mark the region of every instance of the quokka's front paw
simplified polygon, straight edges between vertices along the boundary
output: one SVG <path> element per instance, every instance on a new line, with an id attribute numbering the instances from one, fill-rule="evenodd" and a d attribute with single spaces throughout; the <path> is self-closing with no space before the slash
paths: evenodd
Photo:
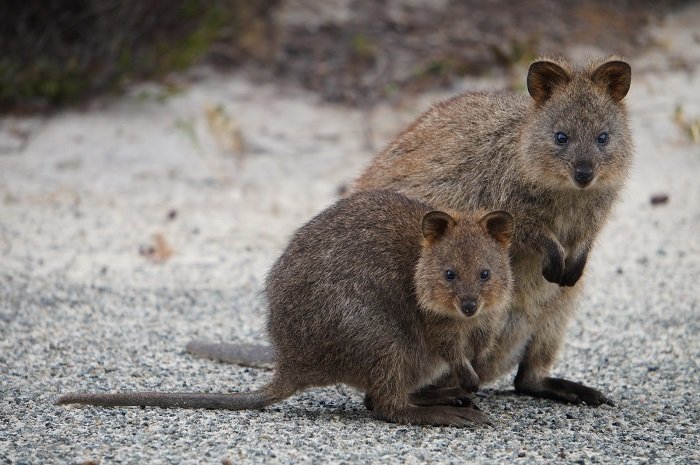
<path id="1" fill-rule="evenodd" d="M 465 375 L 460 377 L 459 384 L 461 388 L 468 392 L 477 392 L 480 384 L 480 380 L 477 374 L 472 372 L 473 373 Z"/>
<path id="2" fill-rule="evenodd" d="M 561 284 L 563 280 L 565 272 L 565 257 L 561 246 L 552 242 L 547 248 L 542 270 L 543 277 L 549 282 L 557 284 Z"/>
<path id="3" fill-rule="evenodd" d="M 588 251 L 586 251 L 575 259 L 566 259 L 564 274 L 561 283 L 562 286 L 574 286 L 582 276 L 587 260 Z"/>

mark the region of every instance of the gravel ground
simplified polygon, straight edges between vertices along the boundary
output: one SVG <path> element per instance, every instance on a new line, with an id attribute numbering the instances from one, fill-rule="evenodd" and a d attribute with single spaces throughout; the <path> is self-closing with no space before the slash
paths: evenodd
<path id="1" fill-rule="evenodd" d="M 235 76 L 217 76 L 204 70 L 185 92 L 162 99 L 163 88 L 142 85 L 125 98 L 43 118 L 3 118 L 0 123 L 0 462 L 4 463 L 221 463 L 222 459 L 235 463 L 698 463 L 700 352 L 698 305 L 700 298 L 700 148 L 673 119 L 679 103 L 686 121 L 700 118 L 700 76 L 693 71 L 700 57 L 693 25 L 700 21 L 700 8 L 693 6 L 654 32 L 666 49 L 633 59 L 633 88 L 628 98 L 637 148 L 636 166 L 624 198 L 604 232 L 587 268 L 587 288 L 554 374 L 599 387 L 617 402 L 615 407 L 588 408 L 517 396 L 512 391 L 512 375 L 481 390 L 476 401 L 495 421 L 495 428 L 461 429 L 399 426 L 373 420 L 363 408 L 360 393 L 343 386 L 308 391 L 265 411 L 235 412 L 53 406 L 57 394 L 71 390 L 157 389 L 229 391 L 265 383 L 271 372 L 195 359 L 183 351 L 188 339 L 261 340 L 261 285 L 265 272 L 295 228 L 334 199 L 377 149 L 430 102 L 446 96 L 432 93 L 398 105 L 363 112 L 321 103 L 317 97 L 294 88 L 264 87 Z M 506 79 L 462 81 L 458 90 L 504 86 Z M 668 194 L 667 204 L 651 205 L 651 195 Z"/>

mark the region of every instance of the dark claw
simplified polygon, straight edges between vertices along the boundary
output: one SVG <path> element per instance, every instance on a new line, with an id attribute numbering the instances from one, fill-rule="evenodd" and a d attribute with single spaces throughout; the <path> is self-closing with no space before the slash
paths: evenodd
<path id="1" fill-rule="evenodd" d="M 453 403 L 455 406 L 469 408 L 474 408 L 478 410 L 481 410 L 467 397 L 458 397 L 453 400 Z"/>

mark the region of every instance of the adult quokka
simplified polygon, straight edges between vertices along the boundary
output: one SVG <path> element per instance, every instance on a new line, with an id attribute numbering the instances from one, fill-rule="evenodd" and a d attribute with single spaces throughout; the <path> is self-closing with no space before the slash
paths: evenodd
<path id="1" fill-rule="evenodd" d="M 512 252 L 515 283 L 514 295 L 497 336 L 497 350 L 474 368 L 482 381 L 494 380 L 518 363 L 515 387 L 518 392 L 567 402 L 597 405 L 611 402 L 598 390 L 568 380 L 548 377 L 562 342 L 580 287 L 579 282 L 593 244 L 628 176 L 633 154 L 624 100 L 631 83 L 631 67 L 623 61 L 613 58 L 578 68 L 560 60 L 540 59 L 531 64 L 527 78 L 528 96 L 508 92 L 467 93 L 436 105 L 424 114 L 376 157 L 356 183 L 355 190 L 390 189 L 424 201 L 438 208 L 507 210 L 513 214 L 517 227 L 513 240 Z"/>

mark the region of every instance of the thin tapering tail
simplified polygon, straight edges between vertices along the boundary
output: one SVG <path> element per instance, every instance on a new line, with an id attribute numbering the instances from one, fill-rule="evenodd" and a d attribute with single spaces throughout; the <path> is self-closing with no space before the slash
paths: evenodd
<path id="1" fill-rule="evenodd" d="M 190 341 L 186 347 L 187 351 L 197 356 L 250 367 L 263 368 L 272 368 L 274 363 L 274 352 L 271 346 L 267 345 L 224 343 L 215 343 L 204 341 Z"/>
<path id="2" fill-rule="evenodd" d="M 74 393 L 63 395 L 55 403 L 60 405 L 69 404 L 79 404 L 109 407 L 122 406 L 147 406 L 169 408 L 216 409 L 238 410 L 247 409 L 259 409 L 284 399 L 290 395 L 274 394 L 268 385 L 260 390 L 238 393 L 171 393 L 149 392 L 113 393 Z"/>

